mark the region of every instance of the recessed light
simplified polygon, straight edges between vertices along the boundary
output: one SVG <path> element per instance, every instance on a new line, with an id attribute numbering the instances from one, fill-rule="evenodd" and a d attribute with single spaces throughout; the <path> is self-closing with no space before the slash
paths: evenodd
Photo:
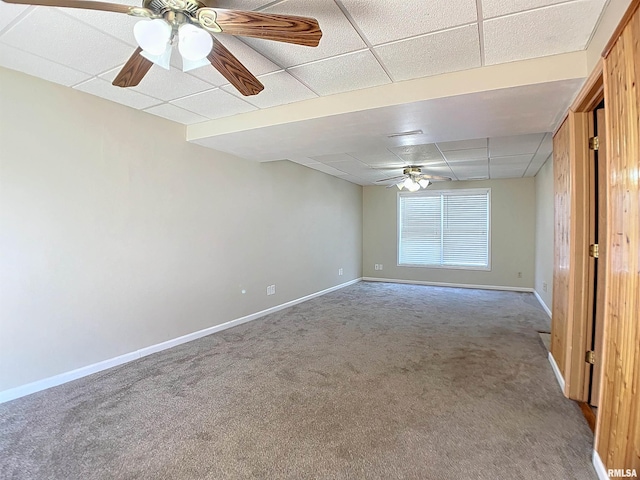
<path id="1" fill-rule="evenodd" d="M 415 131 L 410 131 L 395 133 L 387 135 L 388 138 L 393 138 L 406 136 L 419 135 L 423 134 L 423 130 L 413 130 Z"/>

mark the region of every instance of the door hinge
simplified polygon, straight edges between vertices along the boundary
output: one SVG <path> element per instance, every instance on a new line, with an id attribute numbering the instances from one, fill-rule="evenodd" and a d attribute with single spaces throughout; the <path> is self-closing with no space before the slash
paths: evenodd
<path id="1" fill-rule="evenodd" d="M 599 136 L 589 137 L 589 147 L 591 150 L 598 151 L 599 149 Z"/>
<path id="2" fill-rule="evenodd" d="M 597 244 L 591 244 L 589 247 L 589 256 L 595 258 L 599 258 L 599 245 Z"/>
<path id="3" fill-rule="evenodd" d="M 595 364 L 595 352 L 593 351 L 587 351 L 585 355 L 585 362 L 589 363 L 590 364 Z"/>

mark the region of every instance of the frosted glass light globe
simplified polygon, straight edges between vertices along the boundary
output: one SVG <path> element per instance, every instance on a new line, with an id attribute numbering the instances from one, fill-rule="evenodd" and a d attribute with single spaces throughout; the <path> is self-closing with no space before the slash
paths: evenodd
<path id="1" fill-rule="evenodd" d="M 419 190 L 420 189 L 420 185 L 417 183 L 413 181 L 412 182 L 411 186 L 407 187 L 410 192 L 415 192 Z"/>
<path id="2" fill-rule="evenodd" d="M 429 180 L 425 179 L 420 179 L 418 182 L 421 188 L 427 188 L 430 184 L 431 183 Z"/>
<path id="3" fill-rule="evenodd" d="M 145 51 L 154 56 L 162 55 L 165 51 L 171 35 L 171 27 L 164 19 L 155 19 L 153 20 L 142 20 L 136 23 L 134 27 L 134 36 L 139 46 Z"/>
<path id="4" fill-rule="evenodd" d="M 210 34 L 204 30 L 191 24 L 185 24 L 180 27 L 178 32 L 179 38 L 178 49 L 182 57 L 190 61 L 198 61 L 207 57 L 213 46 L 213 40 Z"/>

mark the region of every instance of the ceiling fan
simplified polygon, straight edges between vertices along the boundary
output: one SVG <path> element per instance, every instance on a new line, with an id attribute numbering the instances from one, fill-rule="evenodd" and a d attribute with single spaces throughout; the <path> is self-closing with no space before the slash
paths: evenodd
<path id="1" fill-rule="evenodd" d="M 402 175 L 376 181 L 375 183 L 381 183 L 394 182 L 387 186 L 388 189 L 396 185 L 399 190 L 405 188 L 411 192 L 419 191 L 422 188 L 427 188 L 434 181 L 451 181 L 451 178 L 442 176 L 423 174 L 420 166 L 410 166 L 403 168 Z"/>
<path id="2" fill-rule="evenodd" d="M 130 87 L 138 85 L 154 63 L 168 69 L 173 45 L 177 42 L 179 51 L 182 57 L 184 72 L 210 63 L 244 96 L 256 95 L 264 89 L 262 83 L 229 51 L 212 34 L 224 34 L 245 36 L 314 47 L 318 45 L 322 34 L 316 19 L 306 17 L 216 8 L 207 5 L 216 3 L 212 0 L 142 0 L 142 7 L 88 0 L 2 0 L 7 3 L 86 9 L 121 13 L 143 18 L 134 27 L 134 35 L 139 45 L 113 81 L 113 86 Z"/>

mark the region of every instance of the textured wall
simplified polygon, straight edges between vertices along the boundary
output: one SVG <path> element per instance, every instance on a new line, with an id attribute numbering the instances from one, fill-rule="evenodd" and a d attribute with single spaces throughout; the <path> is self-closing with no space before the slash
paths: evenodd
<path id="1" fill-rule="evenodd" d="M 111 358 L 221 323 L 361 277 L 362 219 L 362 187 L 289 162 L 255 163 L 186 143 L 183 126 L 91 96 L 0 68 L 0 313 L 0 391 Z M 265 288 L 276 283 L 276 296 L 266 296 Z"/>

